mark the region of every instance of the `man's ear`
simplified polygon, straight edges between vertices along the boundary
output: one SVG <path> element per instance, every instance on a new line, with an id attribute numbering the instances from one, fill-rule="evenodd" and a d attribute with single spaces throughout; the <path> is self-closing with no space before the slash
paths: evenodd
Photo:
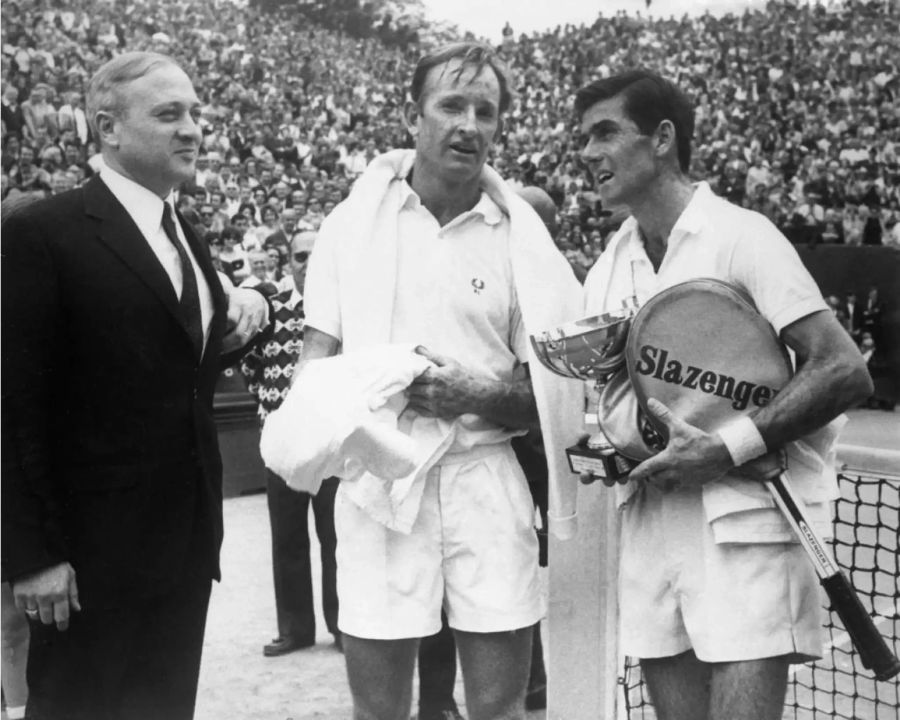
<path id="1" fill-rule="evenodd" d="M 95 125 L 97 129 L 100 143 L 115 148 L 120 144 L 117 136 L 116 121 L 114 116 L 110 113 L 106 111 L 98 111 L 96 115 L 96 120 Z"/>
<path id="2" fill-rule="evenodd" d="M 417 123 L 420 115 L 420 112 L 418 104 L 410 100 L 405 103 L 403 114 L 403 120 L 410 135 L 415 136 L 418 131 Z"/>
<path id="3" fill-rule="evenodd" d="M 655 137 L 656 150 L 658 155 L 664 156 L 676 150 L 676 131 L 673 123 L 667 119 L 663 119 L 660 123 L 656 130 Z"/>

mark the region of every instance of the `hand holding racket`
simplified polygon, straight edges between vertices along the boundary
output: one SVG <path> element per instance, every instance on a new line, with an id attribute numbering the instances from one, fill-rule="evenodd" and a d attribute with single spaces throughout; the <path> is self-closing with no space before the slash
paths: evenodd
<path id="1" fill-rule="evenodd" d="M 691 477 L 693 482 L 706 482 L 735 469 L 727 449 L 722 457 L 722 441 L 712 434 L 728 422 L 766 404 L 791 379 L 792 369 L 784 349 L 773 330 L 741 292 L 720 281 L 705 279 L 679 284 L 653 297 L 634 318 L 626 349 L 626 364 L 638 403 L 667 446 L 643 462 L 631 472 L 631 479 L 642 479 L 661 486 Z M 877 679 L 886 680 L 900 673 L 900 662 L 885 642 L 849 582 L 804 514 L 803 502 L 791 490 L 783 454 L 779 450 L 740 466 L 736 471 L 764 483 L 810 559 L 864 666 L 873 671 Z"/>

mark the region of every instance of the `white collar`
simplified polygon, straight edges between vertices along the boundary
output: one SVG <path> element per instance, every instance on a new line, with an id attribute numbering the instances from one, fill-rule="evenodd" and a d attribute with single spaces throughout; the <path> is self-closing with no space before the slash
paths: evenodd
<path id="1" fill-rule="evenodd" d="M 457 224 L 457 220 L 461 222 L 472 215 L 480 215 L 485 224 L 492 226 L 501 222 L 504 213 L 488 193 L 482 190 L 478 202 L 473 207 L 456 218 L 453 224 Z M 408 182 L 404 179 L 400 187 L 401 198 L 401 208 L 407 208 L 411 209 L 422 206 L 421 199 Z"/>
<path id="2" fill-rule="evenodd" d="M 124 207 L 146 239 L 151 238 L 158 232 L 161 226 L 163 207 L 163 200 L 153 192 L 136 182 L 126 177 L 106 164 L 100 171 L 100 177 L 116 198 Z M 172 193 L 165 199 L 174 209 Z"/>
<path id="3" fill-rule="evenodd" d="M 695 190 L 688 204 L 677 219 L 673 226 L 667 241 L 670 246 L 686 236 L 699 233 L 706 220 L 709 209 L 709 203 L 714 200 L 715 196 L 707 182 L 702 181 L 695 184 Z M 628 232 L 622 249 L 628 252 L 631 258 L 637 257 L 636 253 L 644 253 L 644 245 L 637 219 L 632 215 L 625 220 L 622 227 Z"/>

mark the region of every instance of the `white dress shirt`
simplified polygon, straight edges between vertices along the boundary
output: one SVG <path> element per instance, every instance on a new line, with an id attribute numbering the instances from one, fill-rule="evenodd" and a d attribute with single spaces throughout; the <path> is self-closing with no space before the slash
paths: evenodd
<path id="1" fill-rule="evenodd" d="M 119 173 L 108 166 L 104 166 L 100 172 L 100 177 L 133 220 L 170 279 L 176 294 L 180 299 L 182 290 L 183 280 L 181 263 L 177 252 L 162 227 L 163 200 L 146 188 Z M 176 222 L 176 232 L 191 262 L 197 285 L 201 311 L 201 318 L 204 337 L 204 347 L 208 338 L 209 330 L 214 308 L 210 288 L 187 242 L 180 222 Z M 171 193 L 166 200 L 174 209 L 173 197 Z"/>

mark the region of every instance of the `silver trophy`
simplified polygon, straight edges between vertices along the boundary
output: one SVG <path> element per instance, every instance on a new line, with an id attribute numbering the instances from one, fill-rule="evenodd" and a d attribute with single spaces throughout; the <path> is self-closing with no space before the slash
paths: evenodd
<path id="1" fill-rule="evenodd" d="M 588 317 L 531 336 L 532 346 L 539 360 L 547 369 L 563 377 L 593 382 L 599 390 L 610 377 L 624 365 L 626 341 L 632 320 L 637 310 L 637 303 L 631 299 L 624 303 L 621 311 Z M 633 465 L 616 451 L 601 431 L 590 437 L 586 443 L 566 448 L 569 464 L 574 473 L 590 472 L 597 476 L 618 478 L 627 475 Z"/>

